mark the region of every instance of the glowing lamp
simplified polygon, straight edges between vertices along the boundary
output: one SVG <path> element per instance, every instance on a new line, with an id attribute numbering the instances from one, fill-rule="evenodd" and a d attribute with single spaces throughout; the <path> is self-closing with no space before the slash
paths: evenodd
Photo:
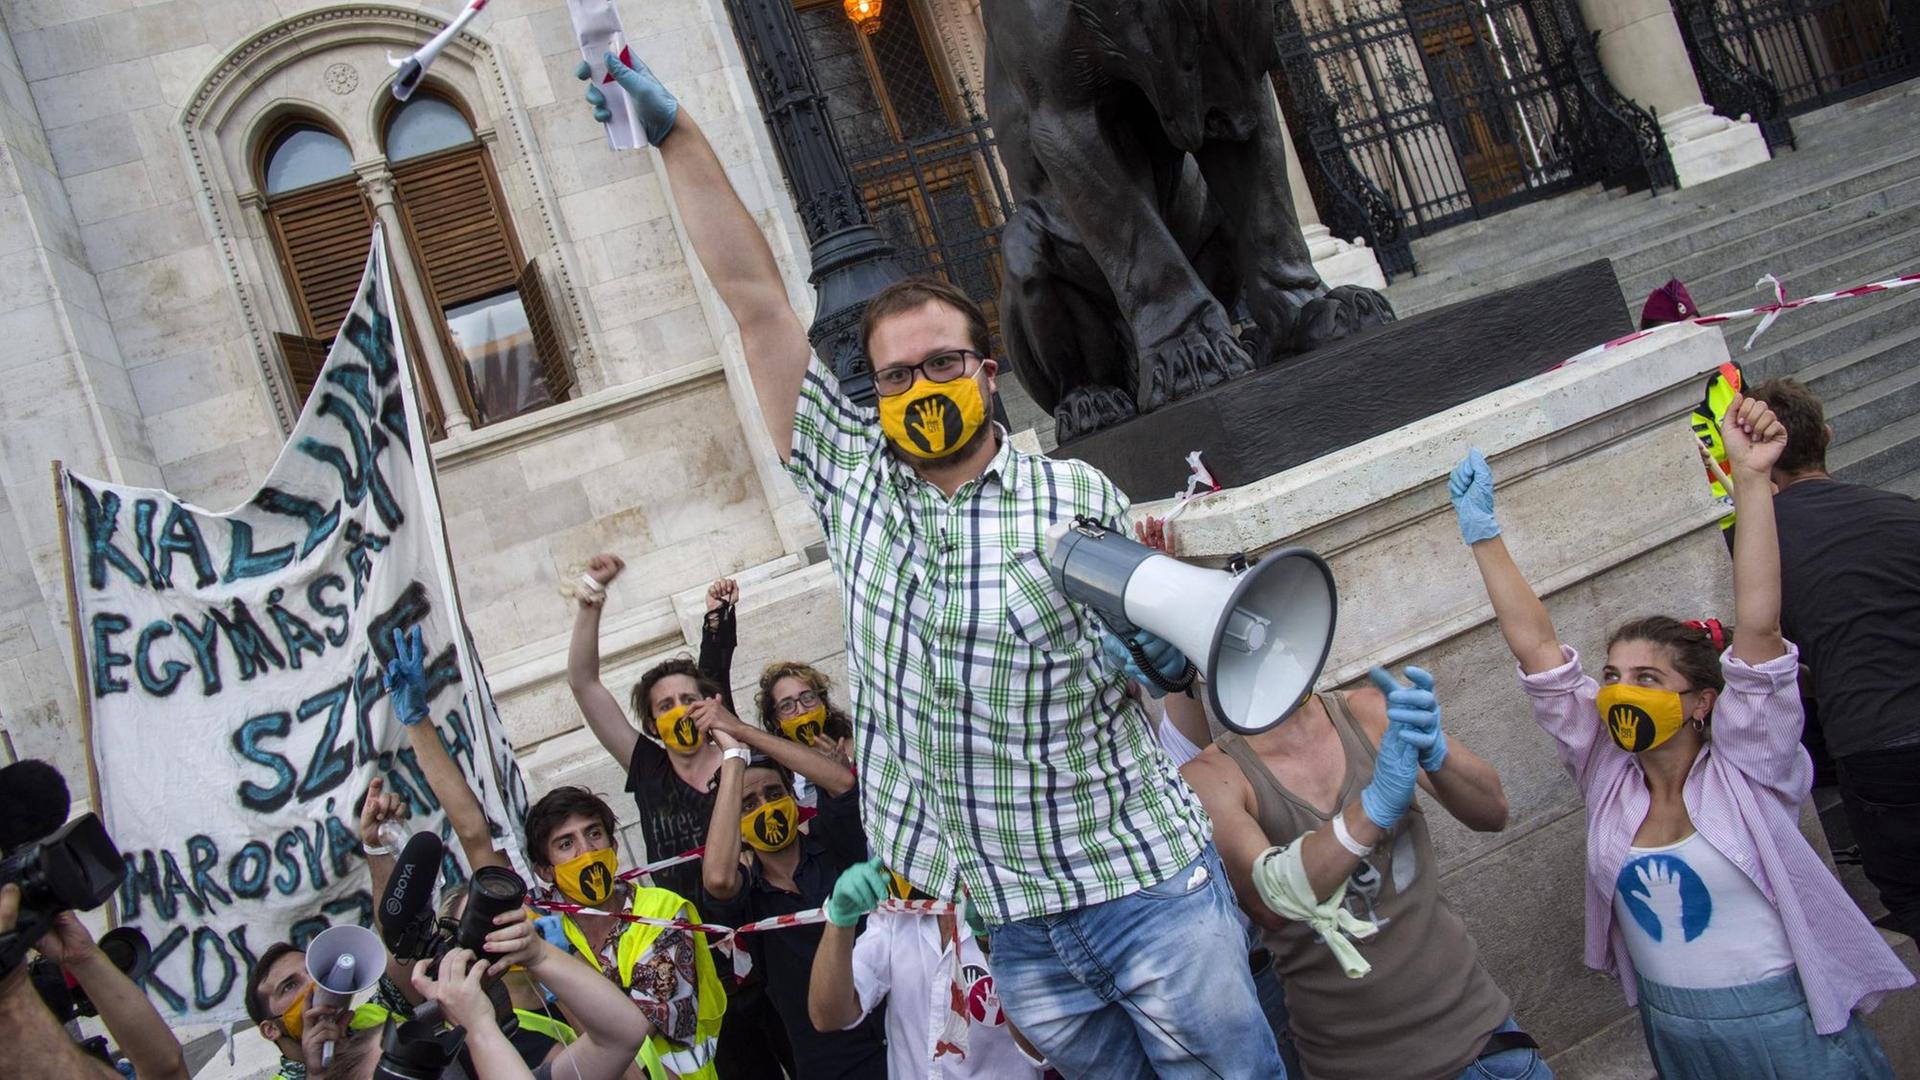
<path id="1" fill-rule="evenodd" d="M 843 0 L 844 11 L 851 22 L 863 32 L 869 35 L 877 34 L 881 25 L 882 0 Z"/>

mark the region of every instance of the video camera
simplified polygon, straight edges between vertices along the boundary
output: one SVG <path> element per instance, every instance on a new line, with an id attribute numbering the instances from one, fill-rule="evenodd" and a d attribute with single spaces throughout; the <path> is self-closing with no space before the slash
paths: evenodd
<path id="1" fill-rule="evenodd" d="M 434 904 L 445 846 L 436 834 L 424 831 L 414 834 L 402 849 L 378 907 L 383 942 L 396 958 L 407 963 L 427 958 L 436 972 L 442 958 L 454 948 L 465 948 L 484 958 L 482 949 L 486 936 L 495 929 L 494 918 L 520 907 L 526 892 L 524 881 L 509 868 L 478 867 L 468 883 L 465 907 L 458 919 L 439 917 Z M 422 1004 L 411 1020 L 389 1026 L 384 1036 L 382 1056 L 374 1074 L 375 1080 L 434 1080 L 459 1052 L 465 1039 L 464 1029 L 439 1030 L 444 1018 L 436 1002 Z M 487 993 L 503 1033 L 511 1037 L 519 1023 L 506 987 L 496 980 L 488 980 Z"/>
<path id="2" fill-rule="evenodd" d="M 29 948 L 50 928 L 54 918 L 62 911 L 95 909 L 109 899 L 127 875 L 123 859 L 96 814 L 88 812 L 65 823 L 70 800 L 66 783 L 54 767 L 37 760 L 24 760 L 0 769 L 0 852 L 0 886 L 13 883 L 21 889 L 20 909 L 13 929 L 0 935 L 0 978 L 12 972 L 23 961 Z"/>

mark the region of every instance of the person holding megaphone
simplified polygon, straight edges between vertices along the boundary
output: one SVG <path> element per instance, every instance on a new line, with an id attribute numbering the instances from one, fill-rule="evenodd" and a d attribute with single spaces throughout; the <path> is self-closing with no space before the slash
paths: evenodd
<path id="1" fill-rule="evenodd" d="M 1619 979 L 1629 1004 L 1637 1005 L 1652 1062 L 1664 1080 L 1743 1080 L 1757 1075 L 1872 1080 L 1892 1077 L 1891 1066 L 1861 1017 L 1886 993 L 1915 981 L 1801 833 L 1798 820 L 1812 783 L 1812 765 L 1801 743 L 1798 647 L 1782 637 L 1780 561 L 1769 472 L 1786 445 L 1787 432 L 1764 402 L 1735 395 L 1722 428 L 1739 525 L 1734 537 L 1734 627 L 1712 620 L 1690 623 L 1662 615 L 1637 618 L 1612 631 L 1599 681 L 1587 675 L 1507 550 L 1495 512 L 1493 471 L 1477 449 L 1450 475 L 1449 494 L 1540 727 L 1549 735 L 1587 805 L 1586 963 Z"/>

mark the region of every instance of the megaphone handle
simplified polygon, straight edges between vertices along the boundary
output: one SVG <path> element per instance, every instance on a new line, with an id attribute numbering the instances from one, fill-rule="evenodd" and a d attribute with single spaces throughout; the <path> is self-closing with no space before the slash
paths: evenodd
<path id="1" fill-rule="evenodd" d="M 1144 648 L 1131 636 L 1123 636 L 1121 639 L 1142 675 L 1164 693 L 1183 693 L 1191 688 L 1198 673 L 1189 659 L 1185 661 L 1184 670 L 1177 680 L 1167 680 L 1157 669 L 1145 653 Z"/>
<path id="2" fill-rule="evenodd" d="M 328 1040 L 323 1043 L 320 1058 L 321 1056 L 320 1066 L 324 1069 L 330 1066 L 334 1054 L 335 1044 L 333 1040 Z"/>

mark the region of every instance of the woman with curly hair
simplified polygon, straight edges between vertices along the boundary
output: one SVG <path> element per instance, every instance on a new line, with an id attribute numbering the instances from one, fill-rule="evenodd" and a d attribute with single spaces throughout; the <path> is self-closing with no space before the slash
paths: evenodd
<path id="1" fill-rule="evenodd" d="M 831 680 L 826 674 L 807 664 L 789 661 L 770 664 L 761 674 L 756 699 L 761 727 L 767 732 L 804 745 L 850 768 L 853 764 L 853 737 L 851 717 L 831 699 Z M 817 798 L 815 787 L 804 775 L 796 778 L 796 796 L 802 805 L 815 805 Z"/>

